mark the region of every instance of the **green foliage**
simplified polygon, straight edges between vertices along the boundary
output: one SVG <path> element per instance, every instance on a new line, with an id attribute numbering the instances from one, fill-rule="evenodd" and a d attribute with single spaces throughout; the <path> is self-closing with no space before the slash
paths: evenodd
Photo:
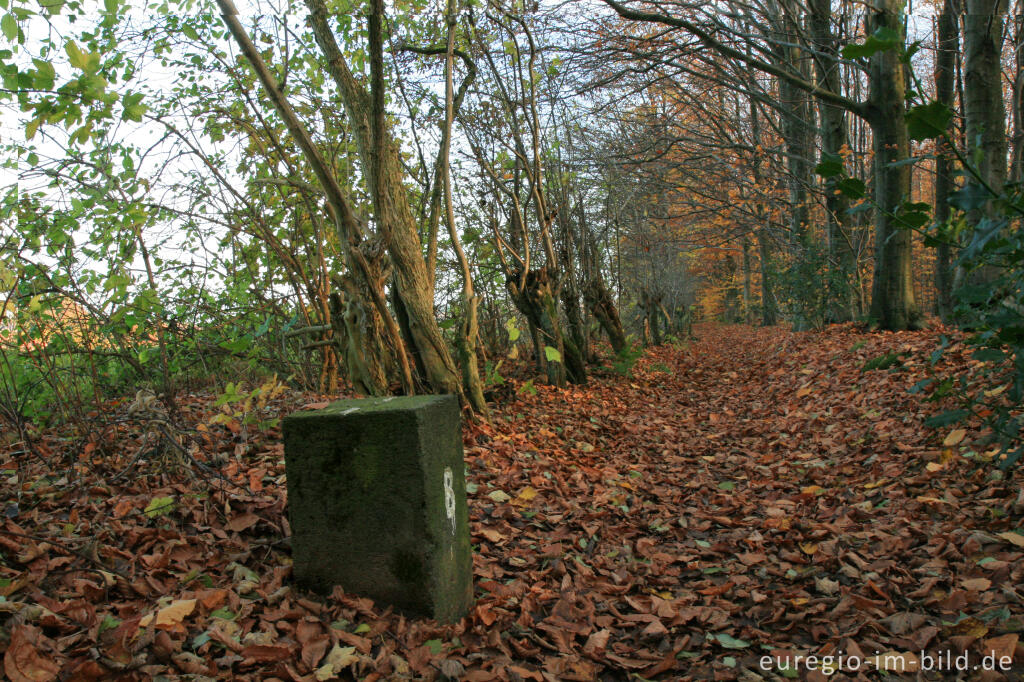
<path id="1" fill-rule="evenodd" d="M 521 333 L 515 323 L 515 319 L 509 318 L 504 325 L 508 333 L 508 339 L 510 343 L 516 343 L 520 337 Z"/>
<path id="2" fill-rule="evenodd" d="M 1024 212 L 1024 193 L 1016 190 L 997 199 L 995 216 L 983 218 L 960 254 L 959 265 L 970 273 L 985 268 L 980 282 L 974 283 L 970 275 L 964 278 L 965 284 L 953 293 L 958 303 L 956 315 L 974 333 L 967 339 L 978 367 L 970 382 L 964 382 L 959 393 L 962 409 L 982 418 L 992 431 L 985 444 L 997 445 L 1003 456 L 1001 466 L 1006 468 L 1018 462 L 1024 453 L 1021 431 L 1024 423 L 1021 406 L 1024 401 L 1024 234 L 1019 225 Z"/>
<path id="3" fill-rule="evenodd" d="M 877 356 L 866 361 L 860 371 L 865 372 L 875 370 L 886 370 L 902 364 L 901 355 L 893 352 L 887 352 L 887 353 Z"/>
<path id="4" fill-rule="evenodd" d="M 175 507 L 175 502 L 173 497 L 153 497 L 144 509 L 144 513 L 149 519 L 154 519 L 160 516 L 172 513 Z"/>
<path id="5" fill-rule="evenodd" d="M 486 361 L 484 369 L 484 384 L 487 386 L 499 386 L 505 384 L 505 379 L 499 372 L 500 369 L 504 362 L 504 358 L 495 364 L 493 361 Z"/>
<path id="6" fill-rule="evenodd" d="M 650 366 L 649 371 L 656 373 L 662 373 L 671 375 L 674 374 L 674 370 L 669 366 L 663 363 L 655 363 Z"/>
<path id="7" fill-rule="evenodd" d="M 531 379 L 526 382 L 519 388 L 517 392 L 521 394 L 525 393 L 533 396 L 537 395 L 537 390 L 534 385 L 534 381 L 535 380 Z"/>
<path id="8" fill-rule="evenodd" d="M 781 268 L 770 268 L 777 283 L 776 298 L 780 308 L 794 323 L 797 329 L 820 329 L 828 323 L 834 311 L 835 301 L 844 300 L 850 295 L 851 284 L 832 263 L 825 245 L 816 240 L 808 239 L 792 262 Z"/>
<path id="9" fill-rule="evenodd" d="M 562 362 L 562 356 L 560 352 L 555 348 L 551 346 L 544 346 L 544 351 L 545 357 L 548 362 Z"/>
<path id="10" fill-rule="evenodd" d="M 616 355 L 612 363 L 612 370 L 618 374 L 625 376 L 630 375 L 633 368 L 644 352 L 642 348 L 628 345 Z"/>
<path id="11" fill-rule="evenodd" d="M 953 117 L 953 111 L 947 106 L 939 102 L 930 102 L 923 104 L 912 106 L 905 115 L 909 135 L 911 140 L 918 141 L 935 138 L 943 134 L 948 129 Z"/>
<path id="12" fill-rule="evenodd" d="M 245 391 L 239 384 L 230 382 L 226 384 L 224 392 L 220 394 L 214 403 L 215 406 L 222 407 L 222 411 L 210 420 L 212 424 L 229 424 L 234 421 L 246 426 L 253 425 L 258 430 L 263 430 L 277 426 L 280 418 L 264 418 L 269 401 L 281 394 L 287 386 L 278 381 L 276 375 L 252 390 Z"/>
<path id="13" fill-rule="evenodd" d="M 844 59 L 868 58 L 878 52 L 899 48 L 903 43 L 903 36 L 898 32 L 883 26 L 878 29 L 861 44 L 851 44 L 844 47 L 841 52 Z"/>
<path id="14" fill-rule="evenodd" d="M 1024 411 L 1024 266 L 1024 187 L 1010 184 L 1002 191 L 986 186 L 969 160 L 961 158 L 967 178 L 961 189 L 950 195 L 950 206 L 965 213 L 976 211 L 981 213 L 973 229 L 968 229 L 961 217 L 954 217 L 950 224 L 928 226 L 928 243 L 933 245 L 946 241 L 960 246 L 957 264 L 966 275 L 953 295 L 956 302 L 955 319 L 972 334 L 967 339 L 975 363 L 969 375 L 956 377 L 937 376 L 912 388 L 916 392 L 926 391 L 930 401 L 954 400 L 958 405 L 929 419 L 925 424 L 940 429 L 965 420 L 981 420 L 989 429 L 976 445 L 980 447 L 994 446 L 1000 467 L 1005 469 L 1017 464 L 1024 454 Z M 938 104 L 929 104 L 913 108 L 914 120 L 908 119 L 922 139 L 945 136 L 951 112 Z M 933 366 L 940 360 L 949 343 L 945 338 L 930 359 Z M 924 212 L 924 205 L 917 205 L 916 211 Z"/>

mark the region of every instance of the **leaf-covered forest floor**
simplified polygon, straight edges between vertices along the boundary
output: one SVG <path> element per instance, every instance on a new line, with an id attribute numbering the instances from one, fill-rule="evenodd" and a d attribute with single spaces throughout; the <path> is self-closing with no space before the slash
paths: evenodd
<path id="1" fill-rule="evenodd" d="M 301 593 L 290 585 L 282 446 L 277 428 L 245 434 L 236 423 L 193 431 L 217 412 L 210 397 L 186 397 L 170 431 L 158 421 L 128 420 L 92 439 L 64 440 L 58 431 L 41 433 L 29 453 L 24 443 L 8 444 L 0 459 L 5 484 L 0 539 L 0 646 L 10 680 L 202 679 L 279 680 L 364 679 L 560 680 L 825 678 L 821 671 L 786 669 L 787 654 L 862 656 L 860 671 L 844 670 L 831 679 L 879 676 L 869 658 L 889 652 L 888 666 L 913 665 L 921 653 L 969 652 L 972 666 L 988 651 L 1015 658 L 1014 680 L 1023 661 L 1024 593 L 1021 474 L 999 481 L 992 466 L 968 457 L 975 433 L 937 433 L 921 425 L 928 414 L 943 409 L 906 392 L 928 373 L 939 333 L 870 333 L 843 325 L 818 334 L 707 325 L 689 345 L 651 349 L 627 375 L 598 371 L 587 386 L 560 390 L 510 379 L 490 423 L 468 424 L 464 432 L 477 601 L 472 614 L 454 626 L 403 617 L 338 589 L 330 599 Z M 127 469 L 136 455 L 171 434 L 216 472 L 164 473 L 185 455 L 172 445 Z M 323 399 L 288 393 L 268 405 L 269 412 L 286 412 Z M 937 367 L 943 372 L 968 367 L 967 354 L 956 343 Z M 865 362 L 888 353 L 898 354 L 892 367 L 862 372 Z M 920 676 L 1002 679 L 979 671 Z"/>

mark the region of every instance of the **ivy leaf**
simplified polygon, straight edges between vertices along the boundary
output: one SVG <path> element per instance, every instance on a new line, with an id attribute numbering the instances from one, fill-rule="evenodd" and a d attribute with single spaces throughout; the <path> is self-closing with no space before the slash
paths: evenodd
<path id="1" fill-rule="evenodd" d="M 881 27 L 865 40 L 864 44 L 853 44 L 845 46 L 841 52 L 843 58 L 848 59 L 867 58 L 878 52 L 892 49 L 900 45 L 903 40 L 900 33 L 888 27 Z"/>
<path id="2" fill-rule="evenodd" d="M 866 186 L 864 182 L 857 178 L 845 178 L 836 184 L 836 188 L 844 195 L 853 199 L 859 199 L 864 197 L 866 193 Z"/>
<path id="3" fill-rule="evenodd" d="M 839 155 L 823 152 L 820 163 L 815 167 L 815 173 L 820 176 L 827 178 L 837 176 L 842 174 L 844 169 L 842 159 Z"/>
<path id="4" fill-rule="evenodd" d="M 915 106 L 910 109 L 905 116 L 910 140 L 919 141 L 938 137 L 946 133 L 953 116 L 953 111 L 946 105 L 940 102 L 932 102 Z"/>

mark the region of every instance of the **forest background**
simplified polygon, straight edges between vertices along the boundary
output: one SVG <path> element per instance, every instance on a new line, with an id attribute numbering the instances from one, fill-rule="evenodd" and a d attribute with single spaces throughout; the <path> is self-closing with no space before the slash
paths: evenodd
<path id="1" fill-rule="evenodd" d="M 225 405 L 245 403 L 282 384 L 329 393 L 344 385 L 361 394 L 453 392 L 480 415 L 501 392 L 504 369 L 519 358 L 552 385 L 584 384 L 591 368 L 609 363 L 627 370 L 642 345 L 684 341 L 694 319 L 819 329 L 830 323 L 854 321 L 890 330 L 917 329 L 935 319 L 970 331 L 978 365 L 971 379 L 934 378 L 913 389 L 959 405 L 935 418 L 938 427 L 971 417 L 987 420 L 1008 464 L 1016 460 L 1022 380 L 1020 183 L 1024 165 L 1024 33 L 1018 12 L 998 2 L 900 3 L 773 2 L 742 4 L 575 2 L 281 2 L 237 9 L 230 3 L 62 2 L 44 6 L 2 1 L 5 188 L 0 282 L 5 300 L 0 410 L 22 438 L 36 425 L 88 422 L 112 398 L 151 389 L 172 413 L 181 394 L 213 386 Z"/>

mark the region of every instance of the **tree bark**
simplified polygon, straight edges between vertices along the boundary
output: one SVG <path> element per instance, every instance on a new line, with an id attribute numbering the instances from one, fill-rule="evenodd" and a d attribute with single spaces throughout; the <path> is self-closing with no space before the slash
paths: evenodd
<path id="1" fill-rule="evenodd" d="M 936 253 L 935 277 L 937 312 L 943 322 L 949 322 L 953 309 L 952 293 L 953 287 L 953 278 L 951 233 L 945 229 L 950 217 L 949 197 L 953 189 L 953 159 L 948 145 L 953 144 L 952 123 L 947 130 L 948 138 L 940 140 L 936 160 L 936 177 L 934 187 L 935 221 L 939 228 L 939 242 Z M 958 13 L 957 0 L 944 0 L 943 8 L 937 19 L 937 50 L 934 74 L 936 89 L 935 100 L 952 108 L 954 102 L 955 56 L 959 49 Z"/>
<path id="2" fill-rule="evenodd" d="M 445 223 L 459 263 L 463 280 L 461 299 L 463 311 L 463 320 L 459 330 L 457 346 L 466 399 L 474 411 L 485 415 L 488 410 L 484 395 L 477 359 L 478 324 L 477 317 L 478 300 L 474 291 L 471 269 L 456 228 L 451 184 L 450 161 L 450 143 L 453 123 L 455 94 L 453 80 L 456 15 L 455 0 L 448 0 L 446 13 L 447 35 L 447 48 L 445 58 L 445 113 L 442 134 L 440 173 L 444 196 L 444 215 Z"/>
<path id="3" fill-rule="evenodd" d="M 1003 33 L 1003 17 L 1007 0 L 966 0 L 965 57 L 965 109 L 968 156 L 977 166 L 981 181 L 998 194 L 1006 183 L 1007 141 L 1005 123 L 1005 110 L 1001 74 L 1001 57 Z M 968 221 L 975 227 L 984 212 L 968 216 Z"/>
<path id="4" fill-rule="evenodd" d="M 1024 15 L 1016 14 L 1014 18 L 1014 39 L 1015 71 L 1012 92 L 1012 111 L 1013 123 L 1012 156 L 1009 180 L 1015 183 L 1024 182 Z"/>
<path id="5" fill-rule="evenodd" d="M 835 188 L 840 176 L 825 178 L 823 185 L 827 223 L 827 249 L 830 272 L 831 302 L 830 311 L 831 321 L 840 322 L 854 319 L 856 312 L 853 284 L 856 257 L 852 246 L 848 215 L 849 199 Z M 831 28 L 831 0 L 809 0 L 809 20 L 815 51 L 815 69 L 818 82 L 830 91 L 841 92 L 841 75 L 838 60 L 838 42 Z M 818 98 L 822 158 L 841 156 L 848 142 L 846 110 Z"/>
<path id="6" fill-rule="evenodd" d="M 899 224 L 898 214 L 902 204 L 910 199 L 911 181 L 911 165 L 903 163 L 909 156 L 909 137 L 904 119 L 906 90 L 903 64 L 897 51 L 891 49 L 877 52 L 871 57 L 868 108 L 868 120 L 872 128 L 874 141 L 875 221 L 876 253 L 870 316 L 884 329 L 896 330 L 921 328 L 922 318 L 914 297 L 912 273 L 912 232 Z M 868 33 L 872 34 L 881 29 L 887 29 L 902 35 L 903 0 L 878 0 L 870 15 Z"/>
<path id="7" fill-rule="evenodd" d="M 432 391 L 463 396 L 460 379 L 436 320 L 429 277 L 423 257 L 416 223 L 403 182 L 404 173 L 398 147 L 387 126 L 383 88 L 382 0 L 371 0 L 368 28 L 372 88 L 370 92 L 353 76 L 328 24 L 328 14 L 324 0 L 306 0 L 316 41 L 325 57 L 327 70 L 338 88 L 353 134 L 373 200 L 376 220 L 394 266 L 395 283 L 409 318 L 410 340 L 424 368 L 426 383 Z"/>
<path id="8" fill-rule="evenodd" d="M 337 180 L 331 172 L 308 132 L 297 116 L 278 86 L 276 79 L 267 67 L 260 54 L 237 17 L 237 12 L 231 0 L 217 0 L 224 21 L 243 54 L 249 62 L 293 138 L 310 164 L 325 194 L 328 210 L 341 238 L 349 268 L 358 279 L 360 294 L 369 297 L 377 314 L 386 326 L 403 372 L 403 384 L 408 392 L 412 391 L 411 377 L 400 331 L 387 308 L 383 290 L 384 254 L 374 239 L 366 239 L 363 234 L 363 228 Z M 375 385 L 366 387 L 370 390 L 382 390 Z"/>

